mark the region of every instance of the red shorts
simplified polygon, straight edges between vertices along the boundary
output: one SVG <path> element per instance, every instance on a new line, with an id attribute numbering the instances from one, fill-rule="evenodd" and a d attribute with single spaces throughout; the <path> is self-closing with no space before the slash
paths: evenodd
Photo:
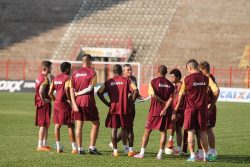
<path id="1" fill-rule="evenodd" d="M 170 128 L 171 121 L 171 117 L 170 116 L 166 116 L 167 115 L 163 116 L 148 116 L 147 121 L 145 127 L 145 129 L 150 130 L 159 130 L 161 131 L 166 130 Z"/>
<path id="2" fill-rule="evenodd" d="M 72 116 L 72 111 L 70 105 L 68 108 L 61 110 L 63 109 L 55 108 L 55 105 L 54 107 L 54 113 L 53 120 L 54 124 L 66 125 L 71 126 L 73 125 Z"/>
<path id="3" fill-rule="evenodd" d="M 122 115 L 114 114 L 108 114 L 105 122 L 105 126 L 109 128 L 116 128 L 116 129 L 121 127 L 124 128 L 131 128 L 133 127 L 133 123 L 131 114 Z"/>
<path id="4" fill-rule="evenodd" d="M 185 111 L 184 116 L 184 129 L 187 130 L 206 130 L 207 128 L 207 111 L 205 110 L 196 110 L 189 108 L 188 107 Z"/>
<path id="5" fill-rule="evenodd" d="M 92 107 L 79 107 L 79 112 L 73 112 L 73 118 L 74 120 L 87 121 L 99 121 L 99 114 L 98 110 L 96 106 Z"/>
<path id="6" fill-rule="evenodd" d="M 212 128 L 215 127 L 216 121 L 216 116 L 217 110 L 216 105 L 212 110 L 208 110 L 208 126 L 207 124 L 208 128 Z"/>
<path id="7" fill-rule="evenodd" d="M 175 126 L 183 128 L 181 127 L 183 127 L 184 119 L 184 110 L 179 110 L 176 115 L 177 116 L 177 120 L 175 123 L 174 121 L 175 125 Z M 169 129 L 173 129 L 174 128 L 173 123 L 173 122 L 171 122 Z"/>
<path id="8" fill-rule="evenodd" d="M 36 107 L 36 113 L 35 122 L 35 126 L 44 127 L 48 127 L 50 126 L 51 110 L 51 105 L 50 103 L 48 104 L 43 105 L 45 106 Z"/>

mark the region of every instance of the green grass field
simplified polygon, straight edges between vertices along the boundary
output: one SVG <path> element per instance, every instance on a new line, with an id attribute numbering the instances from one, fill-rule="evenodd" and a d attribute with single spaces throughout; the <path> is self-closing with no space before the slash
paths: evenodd
<path id="1" fill-rule="evenodd" d="M 35 113 L 33 101 L 33 94 L 25 93 L 27 94 L 19 93 L 14 94 L 4 93 L 0 93 L 0 167 L 11 166 L 19 166 L 32 167 L 37 166 L 41 167 L 44 166 L 48 167 L 55 166 L 88 166 L 103 167 L 110 166 L 114 167 L 119 166 L 141 166 L 145 167 L 150 166 L 216 166 L 250 166 L 250 104 L 222 103 L 218 103 L 217 125 L 215 129 L 217 144 L 217 148 L 219 155 L 219 161 L 208 163 L 199 162 L 191 163 L 186 162 L 186 157 L 164 156 L 164 160 L 160 161 L 156 160 L 155 157 L 158 151 L 159 143 L 159 133 L 155 130 L 151 135 L 150 140 L 146 151 L 146 155 L 145 159 L 141 159 L 129 158 L 121 153 L 119 158 L 115 158 L 111 157 L 111 151 L 108 145 L 110 138 L 110 129 L 104 128 L 104 122 L 108 109 L 97 99 L 97 103 L 100 114 L 101 121 L 100 134 L 96 146 L 103 154 L 102 156 L 84 155 L 71 155 L 71 146 L 68 140 L 67 132 L 67 128 L 63 126 L 61 133 L 61 141 L 65 149 L 65 153 L 61 154 L 57 154 L 54 150 L 50 152 L 36 152 L 38 128 L 34 126 L 34 115 Z M 149 103 L 141 103 L 136 105 L 137 113 L 135 123 L 135 150 L 139 151 L 147 113 L 149 107 Z M 84 126 L 83 137 L 84 148 L 87 148 L 89 140 L 90 124 L 88 121 Z M 49 131 L 49 137 L 48 141 L 50 145 L 54 145 L 53 124 L 52 124 Z M 123 145 L 119 144 L 120 152 Z"/>

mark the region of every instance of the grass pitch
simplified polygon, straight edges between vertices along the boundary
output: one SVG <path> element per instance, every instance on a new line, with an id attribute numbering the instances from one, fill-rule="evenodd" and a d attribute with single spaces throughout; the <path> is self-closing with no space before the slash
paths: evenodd
<path id="1" fill-rule="evenodd" d="M 61 134 L 61 141 L 66 152 L 62 154 L 57 154 L 55 150 L 48 152 L 36 152 L 38 128 L 34 126 L 34 116 L 35 112 L 33 94 L 25 93 L 0 93 L 0 167 L 11 166 L 9 167 L 19 166 L 32 167 L 37 166 L 41 167 L 64 166 L 85 166 L 87 167 L 92 166 L 99 167 L 134 166 L 138 167 L 141 166 L 145 167 L 152 166 L 193 166 L 250 166 L 250 104 L 238 103 L 217 103 L 218 109 L 217 122 L 215 130 L 216 138 L 216 145 L 219 155 L 218 161 L 209 163 L 197 162 L 194 163 L 186 162 L 187 157 L 165 156 L 163 160 L 159 161 L 155 158 L 159 148 L 159 132 L 153 131 L 151 135 L 144 159 L 140 159 L 130 158 L 120 153 L 121 157 L 115 158 L 111 157 L 111 151 L 108 146 L 111 130 L 104 127 L 104 122 L 108 109 L 96 97 L 97 105 L 99 110 L 101 122 L 100 133 L 96 146 L 103 154 L 102 156 L 84 155 L 71 155 L 71 145 L 68 140 L 67 127 L 62 127 Z M 134 129 L 135 133 L 135 141 L 134 146 L 136 151 L 140 150 L 141 139 L 144 131 L 144 127 L 149 106 L 149 102 L 136 104 L 137 111 L 136 116 Z M 89 140 L 89 135 L 91 124 L 86 121 L 83 131 L 83 143 L 85 150 L 88 146 Z M 51 120 L 51 126 L 49 130 L 49 137 L 48 141 L 51 146 L 55 143 L 53 131 L 54 126 Z M 119 142 L 119 150 L 122 151 L 122 144 Z"/>

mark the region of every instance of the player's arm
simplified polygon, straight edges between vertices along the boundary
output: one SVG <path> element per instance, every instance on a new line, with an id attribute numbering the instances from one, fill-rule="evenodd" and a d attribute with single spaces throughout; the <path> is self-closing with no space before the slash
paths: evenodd
<path id="1" fill-rule="evenodd" d="M 183 101 L 185 93 L 186 88 L 184 82 L 181 86 L 179 93 L 178 100 L 178 101 L 174 110 L 173 114 L 177 114 L 176 113 L 179 109 L 180 107 L 183 103 Z"/>
<path id="2" fill-rule="evenodd" d="M 95 74 L 92 80 L 90 85 L 86 88 L 78 92 L 75 92 L 75 96 L 78 96 L 83 95 L 87 93 L 88 93 L 93 90 L 95 85 L 96 85 L 97 81 L 97 77 L 96 74 Z"/>
<path id="3" fill-rule="evenodd" d="M 66 81 L 65 85 L 65 89 L 66 95 L 68 100 L 66 100 L 70 103 L 71 103 L 70 90 L 71 81 L 69 80 L 67 81 Z"/>
<path id="4" fill-rule="evenodd" d="M 131 97 L 132 95 L 132 102 L 134 103 L 137 98 L 138 98 L 139 94 L 138 88 L 136 86 L 132 81 L 130 84 L 130 86 L 132 90 L 133 91 Z"/>
<path id="5" fill-rule="evenodd" d="M 156 99 L 158 101 L 164 104 L 167 102 L 163 100 L 159 97 L 160 96 L 155 95 L 155 93 L 152 86 L 150 85 L 152 84 L 149 84 L 148 93 L 151 97 Z"/>
<path id="6" fill-rule="evenodd" d="M 165 102 L 165 106 L 161 112 L 160 115 L 161 116 L 165 115 L 168 108 L 172 106 L 173 100 L 173 95 L 171 95 L 169 99 Z"/>
<path id="7" fill-rule="evenodd" d="M 72 107 L 74 112 L 78 112 L 79 110 L 76 104 L 75 95 L 74 84 L 72 80 L 71 81 L 70 90 L 70 94 Z"/>
<path id="8" fill-rule="evenodd" d="M 208 109 L 212 109 L 215 105 L 215 103 L 216 103 L 219 96 L 220 91 L 219 88 L 215 82 L 210 78 L 209 79 L 209 86 L 211 89 L 213 93 L 213 98 L 212 96 L 211 102 L 208 107 Z"/>
<path id="9" fill-rule="evenodd" d="M 49 93 L 49 97 L 52 98 L 50 99 L 54 101 L 55 100 L 55 96 L 53 95 L 54 89 L 54 82 L 52 82 L 52 84 L 50 86 Z"/>
<path id="10" fill-rule="evenodd" d="M 50 100 L 45 98 L 45 88 L 49 83 L 48 79 L 46 78 L 48 77 L 46 77 L 43 83 L 40 85 L 39 90 L 39 95 L 41 99 L 44 103 L 49 103 L 50 101 Z"/>
<path id="11" fill-rule="evenodd" d="M 110 103 L 105 99 L 104 94 L 106 92 L 105 89 L 105 85 L 104 85 L 98 89 L 97 94 L 100 99 L 106 106 L 110 107 Z"/>

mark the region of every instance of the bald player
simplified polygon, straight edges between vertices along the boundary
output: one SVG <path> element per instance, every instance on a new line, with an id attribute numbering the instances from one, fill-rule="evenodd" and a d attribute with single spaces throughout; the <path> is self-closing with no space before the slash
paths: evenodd
<path id="1" fill-rule="evenodd" d="M 149 85 L 148 94 L 151 95 L 151 99 L 149 112 L 146 125 L 145 126 L 145 131 L 142 139 L 142 143 L 140 153 L 134 156 L 136 158 L 144 158 L 145 150 L 148 143 L 149 137 L 153 129 L 154 130 L 159 130 L 160 132 L 160 147 L 159 151 L 157 155 L 157 159 L 162 159 L 162 156 L 164 148 L 166 144 L 166 132 L 171 122 L 172 110 L 172 104 L 174 93 L 174 87 L 172 83 L 167 79 L 166 78 L 167 71 L 167 67 L 163 65 L 161 65 L 160 67 L 159 65 L 157 77 L 153 79 Z"/>
<path id="2" fill-rule="evenodd" d="M 99 120 L 99 114 L 97 109 L 95 100 L 94 95 L 94 86 L 96 85 L 97 79 L 96 72 L 92 69 L 91 68 L 92 62 L 91 58 L 92 59 L 91 55 L 87 54 L 84 54 L 82 60 L 82 68 L 78 69 L 78 70 L 73 72 L 71 80 L 71 84 L 70 93 L 72 102 L 73 114 L 73 119 L 75 120 L 76 124 L 76 140 L 79 154 L 85 154 L 85 152 L 82 146 L 82 131 L 83 125 L 85 121 L 91 121 L 92 123 L 92 127 L 90 137 L 90 142 L 88 152 L 91 154 L 95 155 L 99 155 L 101 154 L 97 149 L 95 146 L 98 135 L 100 123 Z"/>
<path id="3" fill-rule="evenodd" d="M 72 154 L 76 154 L 77 153 L 77 149 L 75 141 L 74 127 L 74 123 L 72 121 L 71 115 L 72 115 L 71 111 L 72 111 L 70 103 L 70 77 L 69 77 L 71 70 L 71 64 L 67 62 L 63 62 L 60 66 L 61 72 L 61 74 L 57 75 L 54 79 L 50 88 L 49 94 L 51 98 L 51 99 L 55 100 L 54 105 L 54 112 L 53 121 L 55 125 L 55 135 L 57 151 L 58 153 L 62 153 L 63 151 L 62 147 L 60 143 L 60 129 L 62 125 L 67 125 L 68 127 L 69 136 L 72 147 Z M 55 90 L 56 92 L 56 96 L 52 95 Z"/>
<path id="4" fill-rule="evenodd" d="M 42 66 L 42 72 L 38 75 L 36 79 L 35 90 L 35 102 L 36 110 L 35 125 L 39 127 L 38 144 L 37 151 L 50 151 L 51 149 L 47 144 L 48 129 L 50 125 L 51 109 L 51 102 L 48 92 L 49 94 L 50 81 L 49 74 L 51 73 L 52 67 L 52 63 L 49 61 L 44 60 L 41 64 Z"/>
<path id="5" fill-rule="evenodd" d="M 208 96 L 209 99 L 208 104 L 208 125 L 207 133 L 209 146 L 210 148 L 209 153 L 210 159 L 215 160 L 217 159 L 217 152 L 215 148 L 215 136 L 213 130 L 214 126 L 215 128 L 216 121 L 216 117 L 217 109 L 216 104 L 215 104 L 218 98 L 219 94 L 219 93 L 214 96 L 212 91 L 211 87 L 209 87 Z M 203 74 L 210 78 L 216 83 L 215 81 L 215 77 L 210 73 L 210 65 L 208 62 L 204 61 L 199 64 L 199 67 Z"/>
<path id="6" fill-rule="evenodd" d="M 200 138 L 203 151 L 204 157 L 203 161 L 210 161 L 208 155 L 208 141 L 206 133 L 207 127 L 207 110 L 208 102 L 207 93 L 209 86 L 213 92 L 213 96 L 217 96 L 215 95 L 218 94 L 219 90 L 216 84 L 209 78 L 201 73 L 198 66 L 198 62 L 193 58 L 186 63 L 186 67 L 189 75 L 185 77 L 181 89 L 179 93 L 179 99 L 174 111 L 172 119 L 176 119 L 176 113 L 179 109 L 185 95 L 185 102 L 184 125 L 184 129 L 188 131 L 188 146 L 191 154 L 187 161 L 197 161 L 196 156 L 194 150 L 194 146 L 195 144 L 194 140 L 195 130 L 199 131 Z"/>
<path id="7" fill-rule="evenodd" d="M 138 92 L 137 88 L 128 77 L 126 77 L 122 76 L 122 68 L 119 64 L 115 65 L 113 69 L 114 77 L 106 81 L 103 86 L 99 89 L 97 93 L 99 97 L 104 104 L 109 107 L 109 113 L 107 114 L 106 123 L 105 122 L 106 127 L 111 128 L 112 130 L 111 139 L 113 146 L 113 151 L 112 156 L 117 157 L 119 156 L 118 152 L 117 143 L 117 134 L 118 128 L 122 128 L 121 132 L 121 136 L 123 143 L 126 143 L 127 139 L 127 135 L 128 129 L 131 129 L 133 125 L 131 110 L 131 108 L 129 104 L 128 103 L 129 93 L 131 93 L 131 101 L 134 102 L 138 94 Z M 105 98 L 104 95 L 107 91 L 110 101 L 109 103 Z M 130 156 L 130 152 L 129 151 L 128 156 Z M 131 151 L 133 150 L 128 150 Z"/>

